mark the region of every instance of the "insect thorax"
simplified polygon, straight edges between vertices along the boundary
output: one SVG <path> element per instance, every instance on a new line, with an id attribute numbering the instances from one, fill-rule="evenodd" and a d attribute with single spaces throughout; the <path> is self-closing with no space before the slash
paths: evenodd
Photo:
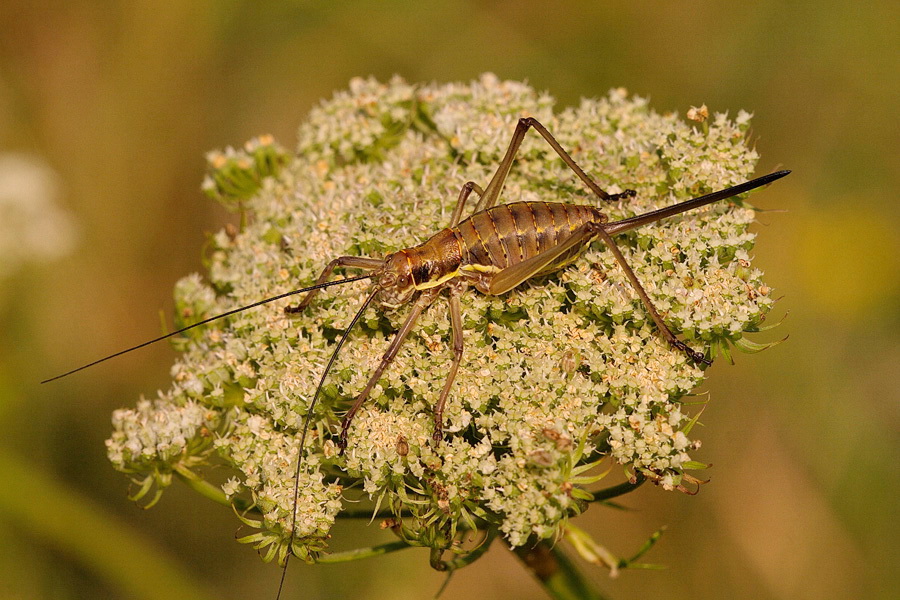
<path id="1" fill-rule="evenodd" d="M 380 289 L 379 302 L 386 307 L 396 307 L 407 301 L 415 291 L 420 291 L 438 286 L 458 275 L 460 263 L 460 247 L 452 230 L 444 229 L 422 244 L 417 246 L 400 250 L 386 257 L 384 265 L 376 278 Z"/>

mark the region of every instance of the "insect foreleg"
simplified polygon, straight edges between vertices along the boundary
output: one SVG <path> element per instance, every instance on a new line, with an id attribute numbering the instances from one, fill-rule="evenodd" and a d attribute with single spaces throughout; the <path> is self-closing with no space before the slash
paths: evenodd
<path id="1" fill-rule="evenodd" d="M 506 153 L 499 166 L 476 207 L 476 212 L 490 208 L 496 204 L 501 190 L 510 170 L 516 154 L 529 128 L 533 127 L 547 142 L 567 165 L 592 192 L 605 201 L 611 201 L 634 196 L 634 190 L 626 190 L 621 193 L 612 195 L 601 189 L 597 183 L 590 178 L 553 136 L 541 123 L 532 117 L 520 118 Z"/>
<path id="2" fill-rule="evenodd" d="M 360 268 L 366 270 L 374 270 L 380 268 L 383 264 L 383 260 L 366 257 L 346 256 L 341 256 L 331 261 L 321 273 L 316 281 L 316 285 L 320 285 L 326 281 L 337 267 L 349 267 Z M 301 312 L 310 304 L 319 290 L 316 289 L 311 291 L 304 296 L 298 305 L 285 307 L 284 312 L 290 314 Z"/>
<path id="3" fill-rule="evenodd" d="M 695 362 L 702 362 L 708 365 L 712 363 L 701 352 L 693 350 L 675 336 L 663 321 L 651 300 L 631 268 L 610 235 L 601 226 L 597 232 L 598 237 L 606 244 L 623 270 L 648 311 L 652 319 L 665 339 L 674 347 L 686 353 Z"/>
<path id="4" fill-rule="evenodd" d="M 467 181 L 462 187 L 459 194 L 456 206 L 451 218 L 450 227 L 456 227 L 460 222 L 463 210 L 469 195 L 474 190 L 479 196 L 483 196 L 484 192 L 482 188 L 479 185 L 472 181 Z"/>
<path id="5" fill-rule="evenodd" d="M 372 374 L 352 406 L 343 419 L 339 444 L 342 450 L 346 448 L 348 431 L 353 418 L 367 398 L 385 370 L 391 363 L 421 314 L 433 301 L 444 286 L 437 286 L 422 291 L 414 303 L 410 312 L 402 326 L 395 336 L 382 358 L 378 366 Z"/>
<path id="6" fill-rule="evenodd" d="M 438 443 L 443 437 L 443 411 L 450 390 L 456 377 L 463 353 L 464 347 L 463 331 L 461 315 L 461 307 L 459 298 L 463 290 L 463 286 L 451 283 L 448 300 L 452 334 L 452 347 L 454 354 L 450 368 L 438 401 L 434 408 L 434 426 L 433 439 Z"/>

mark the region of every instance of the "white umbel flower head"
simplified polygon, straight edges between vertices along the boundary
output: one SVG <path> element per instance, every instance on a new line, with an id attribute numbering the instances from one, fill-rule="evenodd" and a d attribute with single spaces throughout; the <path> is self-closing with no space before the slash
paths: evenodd
<path id="1" fill-rule="evenodd" d="M 690 416 L 682 401 L 702 380 L 705 372 L 663 341 L 611 252 L 595 242 L 568 269 L 529 282 L 498 298 L 470 290 L 461 298 L 465 351 L 446 409 L 445 442 L 431 442 L 431 414 L 451 362 L 451 327 L 445 303 L 440 299 L 423 316 L 353 422 L 345 454 L 335 448 L 340 414 L 360 391 L 410 307 L 368 311 L 353 332 L 325 383 L 305 448 L 298 448 L 298 432 L 336 340 L 360 305 L 368 284 L 359 282 L 323 291 L 307 311 L 291 318 L 281 312 L 289 300 L 247 311 L 197 330 L 179 344 L 184 353 L 173 369 L 174 385 L 158 402 L 119 416 L 109 455 L 120 470 L 146 472 L 184 456 L 201 427 L 216 428 L 215 453 L 235 471 L 224 487 L 229 499 L 244 497 L 259 518 L 244 517 L 261 531 L 248 539 L 282 557 L 296 532 L 291 552 L 312 559 L 323 547 L 344 500 L 366 497 L 403 518 L 400 532 L 411 543 L 447 549 L 459 530 L 472 526 L 494 528 L 514 547 L 558 535 L 567 519 L 587 508 L 591 467 L 606 457 L 671 489 L 680 486 L 691 461 Z M 660 115 L 622 89 L 555 113 L 552 98 L 527 86 L 486 75 L 471 83 L 415 86 L 396 78 L 387 83 L 361 78 L 313 110 L 300 129 L 296 157 L 261 180 L 239 174 L 242 167 L 260 173 L 250 159 L 228 163 L 228 181 L 256 181 L 253 195 L 239 187 L 243 225 L 214 235 L 206 283 L 194 276 L 177 287 L 177 303 L 186 322 L 219 313 L 313 282 L 328 261 L 340 255 L 377 256 L 420 243 L 448 224 L 459 189 L 468 179 L 486 185 L 496 168 L 519 118 L 532 115 L 544 124 L 586 172 L 611 193 L 634 188 L 637 196 L 602 207 L 615 221 L 748 180 L 758 157 L 746 139 L 749 114 L 741 112 L 737 122 L 715 113 L 699 128 L 671 114 Z M 721 352 L 758 327 L 774 300 L 750 261 L 754 211 L 733 199 L 619 236 L 618 244 L 667 322 L 693 347 Z M 527 134 L 500 200 L 588 204 L 599 203 L 539 135 Z M 294 525 L 294 474 L 298 458 L 302 461 L 297 517 Z M 171 422 L 151 415 L 173 413 L 190 424 L 174 435 Z"/>

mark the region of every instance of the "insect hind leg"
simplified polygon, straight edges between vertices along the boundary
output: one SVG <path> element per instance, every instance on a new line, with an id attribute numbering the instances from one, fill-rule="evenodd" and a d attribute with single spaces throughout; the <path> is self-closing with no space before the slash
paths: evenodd
<path id="1" fill-rule="evenodd" d="M 598 185 L 574 160 L 549 131 L 536 119 L 531 116 L 519 119 L 506 153 L 493 177 L 486 188 L 476 208 L 476 212 L 487 209 L 497 204 L 500 192 L 510 171 L 513 162 L 521 144 L 529 128 L 534 128 L 545 140 L 566 164 L 591 191 L 604 201 L 610 202 L 635 196 L 636 191 L 629 189 L 617 194 L 609 194 Z"/>
<path id="2" fill-rule="evenodd" d="M 690 359 L 696 363 L 711 365 L 712 361 L 706 358 L 702 352 L 694 350 L 675 336 L 661 318 L 655 306 L 612 238 L 602 226 L 597 228 L 596 233 L 613 254 L 640 298 L 663 337 L 669 342 L 671 346 L 687 354 Z"/>

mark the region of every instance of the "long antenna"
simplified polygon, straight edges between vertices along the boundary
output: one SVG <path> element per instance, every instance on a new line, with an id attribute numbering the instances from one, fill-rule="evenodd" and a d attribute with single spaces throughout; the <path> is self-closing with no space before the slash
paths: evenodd
<path id="1" fill-rule="evenodd" d="M 327 376 L 336 360 L 339 352 L 348 338 L 351 331 L 378 293 L 377 288 L 365 301 L 351 321 L 339 340 L 321 377 L 309 406 L 303 422 L 294 481 L 292 518 L 290 535 L 292 547 L 297 520 L 299 485 L 299 478 L 303 456 L 302 455 L 310 423 L 322 388 Z M 289 551 L 285 556 L 285 560 L 278 589 L 276 600 L 280 600 L 286 576 L 288 564 L 291 553 Z"/>
<path id="2" fill-rule="evenodd" d="M 111 359 L 163 340 L 202 325 L 230 316 L 237 313 L 287 297 L 315 290 L 372 278 L 372 274 L 358 276 L 320 284 L 287 292 L 244 306 L 226 312 L 203 320 L 172 332 L 107 356 L 64 373 L 39 382 L 42 384 L 50 382 L 70 375 Z"/>

